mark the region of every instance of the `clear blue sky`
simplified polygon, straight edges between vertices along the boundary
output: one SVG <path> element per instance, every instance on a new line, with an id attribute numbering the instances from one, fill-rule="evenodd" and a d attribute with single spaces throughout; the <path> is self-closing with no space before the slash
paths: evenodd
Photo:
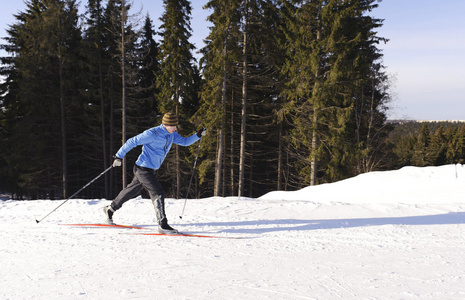
<path id="1" fill-rule="evenodd" d="M 465 120 L 465 18 L 463 14 L 465 10 L 465 0 L 383 0 L 371 15 L 385 20 L 383 27 L 379 29 L 378 35 L 389 39 L 389 43 L 380 45 L 384 55 L 384 64 L 387 68 L 387 72 L 394 78 L 391 92 L 394 96 L 390 114 L 390 119 L 443 120 Z M 191 24 L 193 31 L 192 43 L 198 48 L 203 47 L 203 39 L 207 36 L 209 23 L 205 21 L 209 13 L 201 8 L 208 0 L 195 0 L 191 2 L 193 7 Z M 133 13 L 142 9 L 142 18 L 148 12 L 157 30 L 160 24 L 159 18 L 164 10 L 162 0 L 133 0 Z M 3 1 L 0 13 L 0 37 L 6 36 L 5 28 L 14 22 L 13 14 L 26 8 L 23 1 Z M 81 0 L 82 5 L 86 4 L 87 0 Z M 5 52 L 0 52 L 3 57 Z"/>

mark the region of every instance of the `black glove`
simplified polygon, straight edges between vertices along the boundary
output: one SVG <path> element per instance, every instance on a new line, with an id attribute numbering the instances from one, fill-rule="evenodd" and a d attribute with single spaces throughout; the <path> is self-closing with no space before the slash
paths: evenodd
<path id="1" fill-rule="evenodd" d="M 114 158 L 115 158 L 112 166 L 115 167 L 120 167 L 122 164 L 122 159 L 118 158 L 120 157 L 114 156 Z"/>
<path id="2" fill-rule="evenodd" d="M 206 128 L 203 128 L 197 131 L 197 136 L 200 138 L 205 135 L 207 130 Z"/>

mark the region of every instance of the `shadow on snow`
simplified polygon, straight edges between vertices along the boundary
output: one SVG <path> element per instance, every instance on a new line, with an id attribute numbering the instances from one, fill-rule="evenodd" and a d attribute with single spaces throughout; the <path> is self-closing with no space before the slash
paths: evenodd
<path id="1" fill-rule="evenodd" d="M 304 231 L 324 229 L 332 229 L 391 225 L 442 225 L 465 224 L 465 212 L 452 212 L 447 214 L 419 216 L 396 217 L 376 218 L 331 219 L 327 220 L 298 220 L 294 219 L 274 220 L 260 220 L 252 221 L 228 222 L 193 223 L 188 225 L 201 226 L 210 226 L 231 227 L 231 229 L 220 230 L 219 232 L 232 233 L 242 233 L 257 234 L 269 232 L 284 231 Z M 265 228 L 260 226 L 272 226 Z M 259 227 L 253 229 L 254 225 Z"/>

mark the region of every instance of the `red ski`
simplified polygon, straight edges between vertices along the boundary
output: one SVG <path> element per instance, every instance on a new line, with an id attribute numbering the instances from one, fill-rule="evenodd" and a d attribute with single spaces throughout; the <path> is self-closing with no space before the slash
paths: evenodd
<path id="1" fill-rule="evenodd" d="M 138 226 L 123 225 L 115 224 L 94 223 L 93 223 L 90 223 L 86 224 L 59 224 L 64 226 L 83 227 L 95 227 L 114 228 L 118 228 L 137 229 L 146 229 L 146 228 Z"/>
<path id="2" fill-rule="evenodd" d="M 91 223 L 78 223 L 76 224 L 59 224 L 63 226 L 80 227 L 86 227 L 91 228 L 95 227 L 102 228 L 115 228 L 136 229 L 140 230 L 145 229 L 151 229 L 139 226 L 122 225 L 116 224 Z M 169 234 L 154 232 L 143 232 L 139 233 L 124 233 L 126 234 L 137 235 L 141 235 L 164 236 L 181 236 L 188 237 L 211 238 L 218 238 L 235 239 L 239 239 L 242 237 L 235 237 L 219 236 L 209 235 L 193 234 L 185 233 Z"/>

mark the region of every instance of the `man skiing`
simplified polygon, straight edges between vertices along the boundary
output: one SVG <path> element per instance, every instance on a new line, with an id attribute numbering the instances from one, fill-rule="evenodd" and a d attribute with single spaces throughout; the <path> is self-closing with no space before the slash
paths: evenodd
<path id="1" fill-rule="evenodd" d="M 127 201 L 139 195 L 144 187 L 150 196 L 155 209 L 159 232 L 166 234 L 180 234 L 177 230 L 168 225 L 168 221 L 165 212 L 165 192 L 156 176 L 156 170 L 160 168 L 173 143 L 182 146 L 188 146 L 199 140 L 206 132 L 205 127 L 187 138 L 183 137 L 176 132 L 178 123 L 178 119 L 175 114 L 168 112 L 163 117 L 161 125 L 147 130 L 140 134 L 129 139 L 118 151 L 115 156 L 113 167 L 119 167 L 126 153 L 137 146 L 142 145 L 142 151 L 135 164 L 133 172 L 134 177 L 131 183 L 121 190 L 117 197 L 114 199 L 110 205 L 103 208 L 108 223 L 113 224 L 113 214 Z"/>

